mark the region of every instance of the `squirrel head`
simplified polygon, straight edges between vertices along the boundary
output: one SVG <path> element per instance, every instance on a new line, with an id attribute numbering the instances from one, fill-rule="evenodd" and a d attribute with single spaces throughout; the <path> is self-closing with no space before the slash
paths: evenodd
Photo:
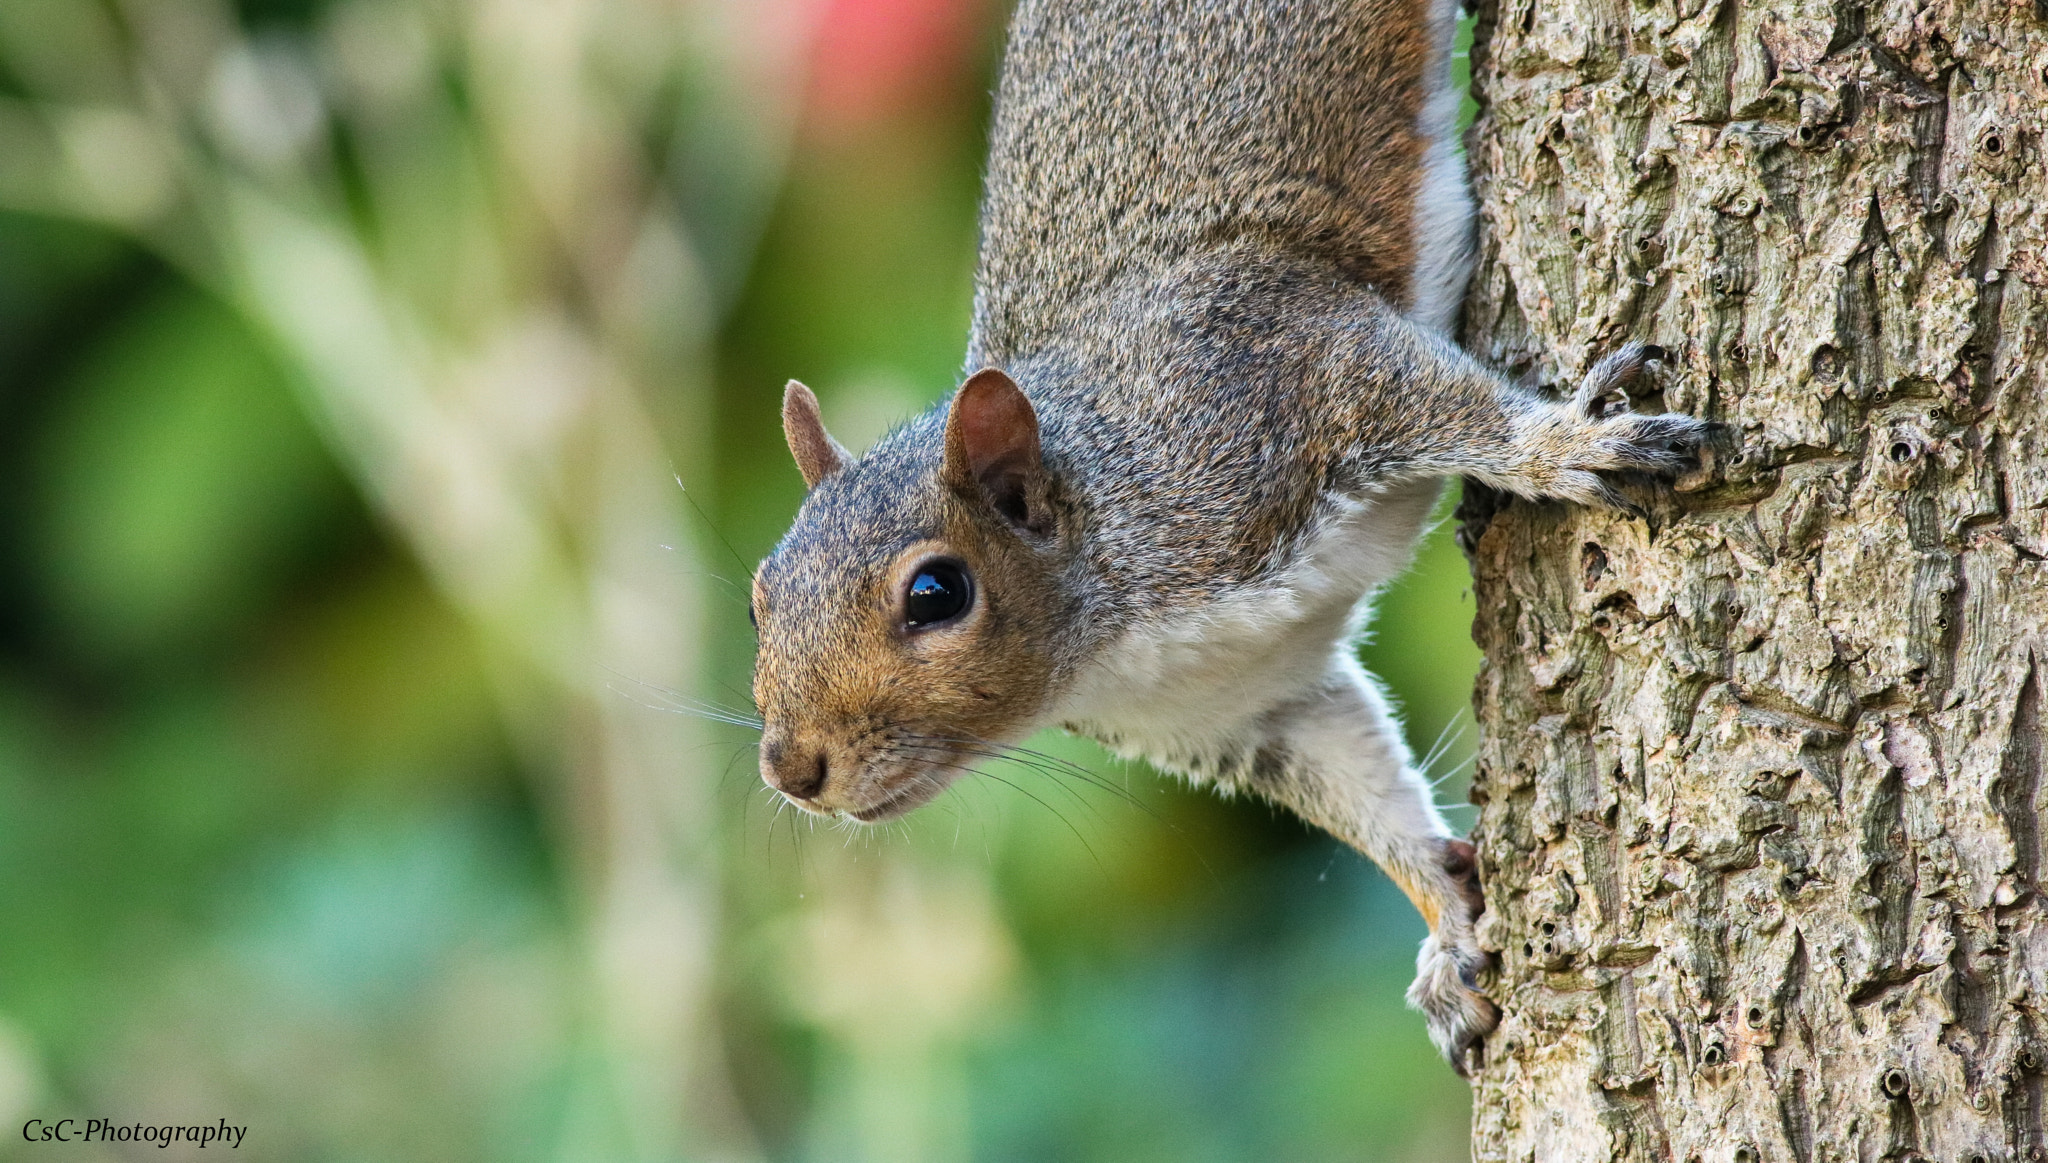
<path id="1" fill-rule="evenodd" d="M 933 798 L 970 765 L 1029 731 L 1051 688 L 1056 663 L 1068 538 L 1054 479 L 1043 458 L 1037 416 L 1021 389 L 1004 372 L 989 368 L 968 379 L 948 404 L 886 437 L 862 458 L 852 458 L 825 430 L 814 394 L 792 380 L 782 407 L 786 437 L 809 491 L 792 527 L 755 574 L 751 608 L 759 640 L 753 694 L 764 721 L 760 758 L 763 779 L 801 809 L 870 823 L 899 815 Z"/>

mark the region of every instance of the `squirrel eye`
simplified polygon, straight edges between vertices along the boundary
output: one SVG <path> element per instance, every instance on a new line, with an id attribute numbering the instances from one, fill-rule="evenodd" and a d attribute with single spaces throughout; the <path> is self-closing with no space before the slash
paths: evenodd
<path id="1" fill-rule="evenodd" d="M 958 617 L 970 607 L 973 595 L 972 581 L 966 570 L 955 562 L 937 560 L 921 565 L 913 575 L 905 597 L 904 614 L 906 624 L 913 628 L 926 627 Z"/>

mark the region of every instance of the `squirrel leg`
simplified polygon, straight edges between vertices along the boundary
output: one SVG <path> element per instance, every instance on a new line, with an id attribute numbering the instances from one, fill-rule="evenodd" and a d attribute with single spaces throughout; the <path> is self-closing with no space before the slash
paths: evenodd
<path id="1" fill-rule="evenodd" d="M 1453 837 L 1434 803 L 1428 783 L 1413 766 L 1397 725 L 1376 685 L 1345 648 L 1334 657 L 1321 683 L 1301 698 L 1273 712 L 1249 778 L 1251 788 L 1327 830 L 1371 858 L 1404 890 L 1431 928 L 1418 956 L 1418 975 L 1406 997 L 1424 1015 L 1432 1041 L 1461 1075 L 1469 1072 L 1484 1036 L 1498 1023 L 1498 1010 L 1480 991 L 1478 977 L 1489 961 L 1477 941 L 1475 923 L 1483 907 L 1472 845 Z"/>
<path id="2" fill-rule="evenodd" d="M 1602 473 L 1674 475 L 1692 464 L 1710 426 L 1687 414 L 1644 414 L 1627 411 L 1621 389 L 1654 368 L 1662 351 L 1642 344 L 1626 343 L 1596 364 L 1573 394 L 1560 398 L 1512 385 L 1445 340 L 1382 317 L 1372 318 L 1382 343 L 1374 348 L 1372 389 L 1359 393 L 1347 426 L 1354 445 L 1366 454 L 1400 461 L 1400 472 L 1417 475 L 1463 475 L 1532 499 L 1553 498 L 1624 509 L 1633 507 Z"/>

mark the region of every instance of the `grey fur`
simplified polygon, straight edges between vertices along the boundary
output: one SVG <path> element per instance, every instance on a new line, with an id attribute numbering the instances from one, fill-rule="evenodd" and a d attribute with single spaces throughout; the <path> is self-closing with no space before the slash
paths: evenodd
<path id="1" fill-rule="evenodd" d="M 1469 847 L 1449 838 L 1378 691 L 1349 654 L 1350 609 L 1404 560 L 1441 479 L 1462 474 L 1528 496 L 1611 502 L 1603 472 L 1677 469 L 1702 432 L 1697 420 L 1601 411 L 1601 401 L 1646 367 L 1646 351 L 1628 346 L 1601 364 L 1573 400 L 1553 400 L 1507 383 L 1410 315 L 1439 316 L 1463 279 L 1462 193 L 1446 180 L 1447 7 L 1439 0 L 1024 0 L 1016 12 L 997 98 L 968 368 L 1000 367 L 1022 387 L 1035 410 L 1044 463 L 1032 486 L 1034 519 L 1022 526 L 946 474 L 947 401 L 817 484 L 756 581 L 763 640 L 755 687 L 777 758 L 763 772 L 784 788 L 827 761 L 846 773 L 807 808 L 873 819 L 895 787 L 941 785 L 924 763 L 886 744 L 913 726 L 922 738 L 1009 742 L 1052 718 L 1195 778 L 1266 796 L 1323 825 L 1387 867 L 1433 922 L 1411 995 L 1447 1056 L 1462 1069 L 1495 1013 L 1477 989 L 1476 888 Z M 1175 721 L 1163 679 L 1140 710 L 1158 641 L 1228 676 L 1234 651 L 1300 639 L 1315 649 L 1227 720 Z M 973 623 L 937 634 L 910 633 L 892 621 L 890 580 L 933 551 L 968 560 L 982 581 Z M 1236 619 L 1211 658 L 1203 655 L 1204 618 Z"/>

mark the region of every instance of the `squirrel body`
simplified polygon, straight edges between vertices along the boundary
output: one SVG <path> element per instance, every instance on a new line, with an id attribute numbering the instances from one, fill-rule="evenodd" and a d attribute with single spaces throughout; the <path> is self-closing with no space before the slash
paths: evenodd
<path id="1" fill-rule="evenodd" d="M 1646 349 L 1625 345 L 1563 400 L 1509 384 L 1448 339 L 1469 270 L 1471 209 L 1452 132 L 1457 98 L 1447 71 L 1455 8 L 1444 0 L 1241 0 L 1165 5 L 1129 0 L 1022 0 L 1013 18 L 992 128 L 968 377 L 957 393 L 853 458 L 824 431 L 814 396 L 793 381 L 784 399 L 784 429 L 810 490 L 794 524 L 755 576 L 763 777 L 801 808 L 871 822 L 926 803 L 961 773 L 1042 726 L 1062 726 L 1191 779 L 1282 803 L 1374 859 L 1411 897 L 1430 925 L 1409 997 L 1459 1070 L 1498 1015 L 1477 984 L 1485 959 L 1473 929 L 1481 904 L 1471 848 L 1448 831 L 1383 696 L 1354 655 L 1371 591 L 1404 568 L 1446 479 L 1463 475 L 1524 496 L 1612 504 L 1605 472 L 1676 470 L 1703 432 L 1693 418 L 1603 410 L 1602 402 L 1646 365 Z"/>

